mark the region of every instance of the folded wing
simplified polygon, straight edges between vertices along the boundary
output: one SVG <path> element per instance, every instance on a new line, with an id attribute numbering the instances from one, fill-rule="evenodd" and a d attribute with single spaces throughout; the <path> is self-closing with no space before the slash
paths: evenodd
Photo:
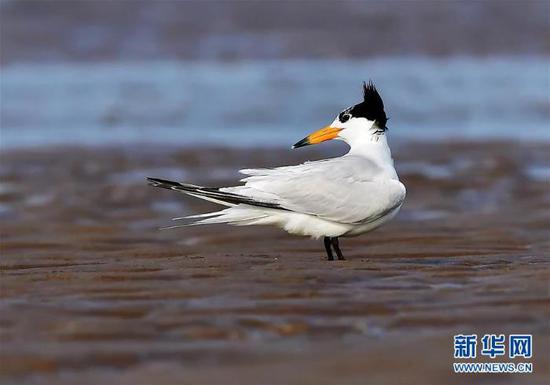
<path id="1" fill-rule="evenodd" d="M 249 177 L 243 178 L 244 186 L 224 188 L 219 190 L 274 203 L 287 210 L 308 214 L 336 222 L 353 224 L 364 223 L 377 219 L 401 205 L 405 196 L 405 187 L 396 179 L 384 178 L 381 170 L 373 163 L 364 158 L 349 156 L 344 157 L 305 163 L 301 165 L 268 169 L 253 169 L 240 171 Z"/>

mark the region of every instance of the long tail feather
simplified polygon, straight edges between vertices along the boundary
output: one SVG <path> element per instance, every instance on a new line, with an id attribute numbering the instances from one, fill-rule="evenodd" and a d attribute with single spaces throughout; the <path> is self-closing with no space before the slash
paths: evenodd
<path id="1" fill-rule="evenodd" d="M 236 207 L 230 207 L 213 213 L 194 215 L 183 217 L 175 218 L 172 220 L 192 220 L 197 219 L 196 221 L 187 223 L 169 226 L 161 228 L 162 230 L 199 225 L 214 224 L 220 224 L 225 223 L 235 225 L 243 225 L 260 224 L 261 221 L 266 219 L 270 216 L 260 209 Z"/>
<path id="2" fill-rule="evenodd" d="M 174 221 L 179 221 L 190 220 L 190 223 L 181 223 L 176 225 L 160 228 L 163 230 L 190 226 L 210 224 L 218 224 L 225 223 L 235 225 L 242 225 L 265 224 L 270 221 L 270 213 L 273 210 L 288 210 L 275 203 L 264 200 L 257 199 L 227 191 L 221 191 L 217 188 L 211 188 L 188 184 L 155 178 L 147 178 L 148 182 L 153 186 L 176 191 L 205 200 L 226 206 L 226 208 L 216 212 L 173 218 Z"/>
<path id="3" fill-rule="evenodd" d="M 202 199 L 227 206 L 233 206 L 242 204 L 259 207 L 282 210 L 287 210 L 278 204 L 272 202 L 254 199 L 254 198 L 233 193 L 222 191 L 217 188 L 211 188 L 165 180 L 157 178 L 148 178 L 147 179 L 150 185 L 171 190 L 177 191 Z"/>
<path id="4" fill-rule="evenodd" d="M 206 218 L 216 216 L 220 214 L 220 211 L 216 211 L 218 212 L 205 213 L 201 214 L 178 217 L 172 218 L 173 221 L 183 220 L 190 219 L 195 219 Z"/>

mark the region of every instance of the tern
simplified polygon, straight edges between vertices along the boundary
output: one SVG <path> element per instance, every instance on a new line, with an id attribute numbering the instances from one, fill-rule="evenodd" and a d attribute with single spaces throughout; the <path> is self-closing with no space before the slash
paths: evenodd
<path id="1" fill-rule="evenodd" d="M 190 219 L 195 221 L 183 226 L 224 223 L 237 226 L 253 225 L 275 225 L 292 234 L 311 237 L 316 239 L 323 238 L 328 260 L 334 260 L 333 250 L 339 260 L 345 260 L 339 246 L 339 237 L 352 237 L 372 231 L 394 217 L 402 206 L 406 193 L 405 187 L 399 180 L 387 140 L 387 119 L 382 99 L 373 82 L 363 83 L 363 101 L 340 112 L 331 124 L 309 135 L 291 147 L 298 148 L 331 140 L 341 140 L 349 145 L 349 151 L 341 157 L 306 162 L 298 165 L 264 169 L 244 169 L 239 172 L 245 175 L 241 185 L 230 187 L 206 187 L 155 178 L 147 178 L 152 186 L 173 190 L 227 207 L 219 211 L 173 219 Z"/>

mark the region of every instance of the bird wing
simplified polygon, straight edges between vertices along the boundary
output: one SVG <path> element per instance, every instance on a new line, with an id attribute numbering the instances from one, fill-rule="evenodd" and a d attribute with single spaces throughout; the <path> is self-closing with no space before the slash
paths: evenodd
<path id="1" fill-rule="evenodd" d="M 281 167 L 272 169 L 249 169 L 240 172 L 249 176 L 243 179 L 244 186 L 224 188 L 220 190 L 270 202 L 291 211 L 312 215 L 335 222 L 355 224 L 368 222 L 379 218 L 395 208 L 399 207 L 404 200 L 405 192 L 404 186 L 397 180 L 381 176 L 382 170 L 372 162 L 365 158 L 352 156 L 343 157 L 307 163 L 296 166 Z"/>

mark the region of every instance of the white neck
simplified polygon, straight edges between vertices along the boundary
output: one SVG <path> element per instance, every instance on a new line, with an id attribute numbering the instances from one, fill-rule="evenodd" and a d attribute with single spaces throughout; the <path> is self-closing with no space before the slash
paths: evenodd
<path id="1" fill-rule="evenodd" d="M 397 179 L 397 174 L 394 167 L 394 163 L 392 158 L 391 153 L 387 140 L 386 134 L 374 134 L 374 130 L 364 127 L 351 127 L 342 131 L 340 134 L 341 139 L 345 141 L 350 147 L 348 155 L 360 156 L 368 159 L 376 164 L 386 172 L 390 177 Z"/>

